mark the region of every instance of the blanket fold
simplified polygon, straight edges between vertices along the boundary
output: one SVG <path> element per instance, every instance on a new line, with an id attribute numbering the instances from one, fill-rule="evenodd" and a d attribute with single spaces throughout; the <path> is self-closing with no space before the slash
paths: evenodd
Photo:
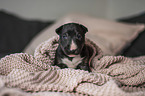
<path id="1" fill-rule="evenodd" d="M 131 96 L 129 95 L 136 96 L 144 96 L 145 92 L 145 56 L 134 58 L 129 58 L 121 56 L 104 56 L 100 48 L 94 43 L 90 40 L 86 38 L 86 45 L 91 47 L 94 53 L 90 59 L 90 63 L 92 67 L 92 72 L 88 72 L 83 70 L 77 70 L 69 68 L 64 69 L 60 69 L 60 68 L 56 66 L 52 66 L 54 62 L 56 49 L 58 46 L 58 37 L 53 37 L 48 40 L 42 43 L 37 47 L 33 56 L 26 53 L 18 53 L 9 55 L 5 57 L 0 60 L 0 96 L 3 96 L 3 94 L 14 94 L 13 96 L 17 94 L 21 96 L 77 96 L 89 95 L 98 96 Z M 23 91 L 17 91 L 21 89 Z"/>

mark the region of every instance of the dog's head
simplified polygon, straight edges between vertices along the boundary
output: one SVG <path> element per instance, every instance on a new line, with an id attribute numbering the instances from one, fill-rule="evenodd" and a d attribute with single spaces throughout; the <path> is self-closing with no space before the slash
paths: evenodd
<path id="1" fill-rule="evenodd" d="M 65 24 L 56 29 L 56 33 L 58 34 L 60 39 L 59 40 L 59 44 L 65 55 L 69 56 L 70 57 L 74 57 L 76 55 L 80 54 L 81 51 L 84 46 L 85 42 L 85 33 L 88 32 L 88 29 L 84 26 L 80 24 L 76 23 L 68 23 L 66 24 Z"/>

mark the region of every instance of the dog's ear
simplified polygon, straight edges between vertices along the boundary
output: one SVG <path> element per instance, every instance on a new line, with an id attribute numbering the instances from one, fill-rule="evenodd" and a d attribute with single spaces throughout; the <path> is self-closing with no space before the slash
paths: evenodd
<path id="1" fill-rule="evenodd" d="M 61 26 L 54 31 L 59 35 L 63 27 L 64 26 Z"/>
<path id="2" fill-rule="evenodd" d="M 85 33 L 89 31 L 88 30 L 84 25 L 79 24 L 81 28 L 82 28 Z"/>

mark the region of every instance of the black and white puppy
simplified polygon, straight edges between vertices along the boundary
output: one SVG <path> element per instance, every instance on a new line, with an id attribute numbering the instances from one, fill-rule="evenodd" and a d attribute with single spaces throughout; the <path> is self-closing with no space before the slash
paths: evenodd
<path id="1" fill-rule="evenodd" d="M 69 23 L 65 24 L 56 29 L 56 32 L 59 36 L 59 45 L 56 51 L 55 60 L 54 66 L 55 65 L 56 65 L 60 67 L 61 68 L 69 68 L 67 67 L 71 68 L 84 70 L 89 71 L 90 71 L 89 65 L 88 63 L 89 59 L 88 52 L 87 48 L 85 44 L 85 35 L 87 31 L 88 33 L 88 29 L 84 26 L 80 24 L 76 23 Z"/>

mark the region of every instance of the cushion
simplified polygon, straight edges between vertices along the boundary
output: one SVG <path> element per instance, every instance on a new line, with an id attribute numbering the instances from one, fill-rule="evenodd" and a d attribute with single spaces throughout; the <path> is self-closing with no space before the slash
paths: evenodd
<path id="1" fill-rule="evenodd" d="M 130 45 L 125 47 L 121 52 L 120 54 L 125 56 L 128 57 L 135 57 L 145 55 L 145 43 L 144 45 L 145 37 L 145 30 L 142 30 L 144 31 L 140 33 L 136 39 L 132 41 Z M 120 22 L 125 22 L 134 24 L 138 23 L 142 23 L 145 24 L 145 12 L 144 12 L 134 15 L 122 18 L 123 19 L 119 19 Z"/>
<path id="2" fill-rule="evenodd" d="M 101 19 L 85 15 L 79 14 L 71 14 L 62 18 L 57 22 L 50 27 L 45 29 L 45 30 L 35 37 L 32 41 L 26 48 L 24 51 L 25 52 L 31 54 L 33 54 L 36 47 L 42 42 L 50 38 L 55 35 L 56 35 L 55 30 L 57 28 L 63 24 L 72 22 L 79 23 L 86 26 L 87 27 L 89 31 L 85 36 L 93 41 L 103 50 L 105 56 L 106 55 L 115 55 L 123 49 L 125 45 L 129 43 L 138 36 L 139 33 L 144 29 L 144 25 L 142 24 L 131 24 L 121 23 L 114 21 Z"/>
<path id="3" fill-rule="evenodd" d="M 52 23 L 53 22 L 43 22 L 36 20 L 38 21 L 34 20 L 27 20 L 20 18 L 17 16 L 9 12 L 1 10 L 0 13 L 0 34 L 1 32 L 0 37 L 0 57 L 2 57 L 8 54 L 19 52 L 23 52 L 22 51 L 25 47 L 30 41 L 33 37 L 43 29 Z"/>

